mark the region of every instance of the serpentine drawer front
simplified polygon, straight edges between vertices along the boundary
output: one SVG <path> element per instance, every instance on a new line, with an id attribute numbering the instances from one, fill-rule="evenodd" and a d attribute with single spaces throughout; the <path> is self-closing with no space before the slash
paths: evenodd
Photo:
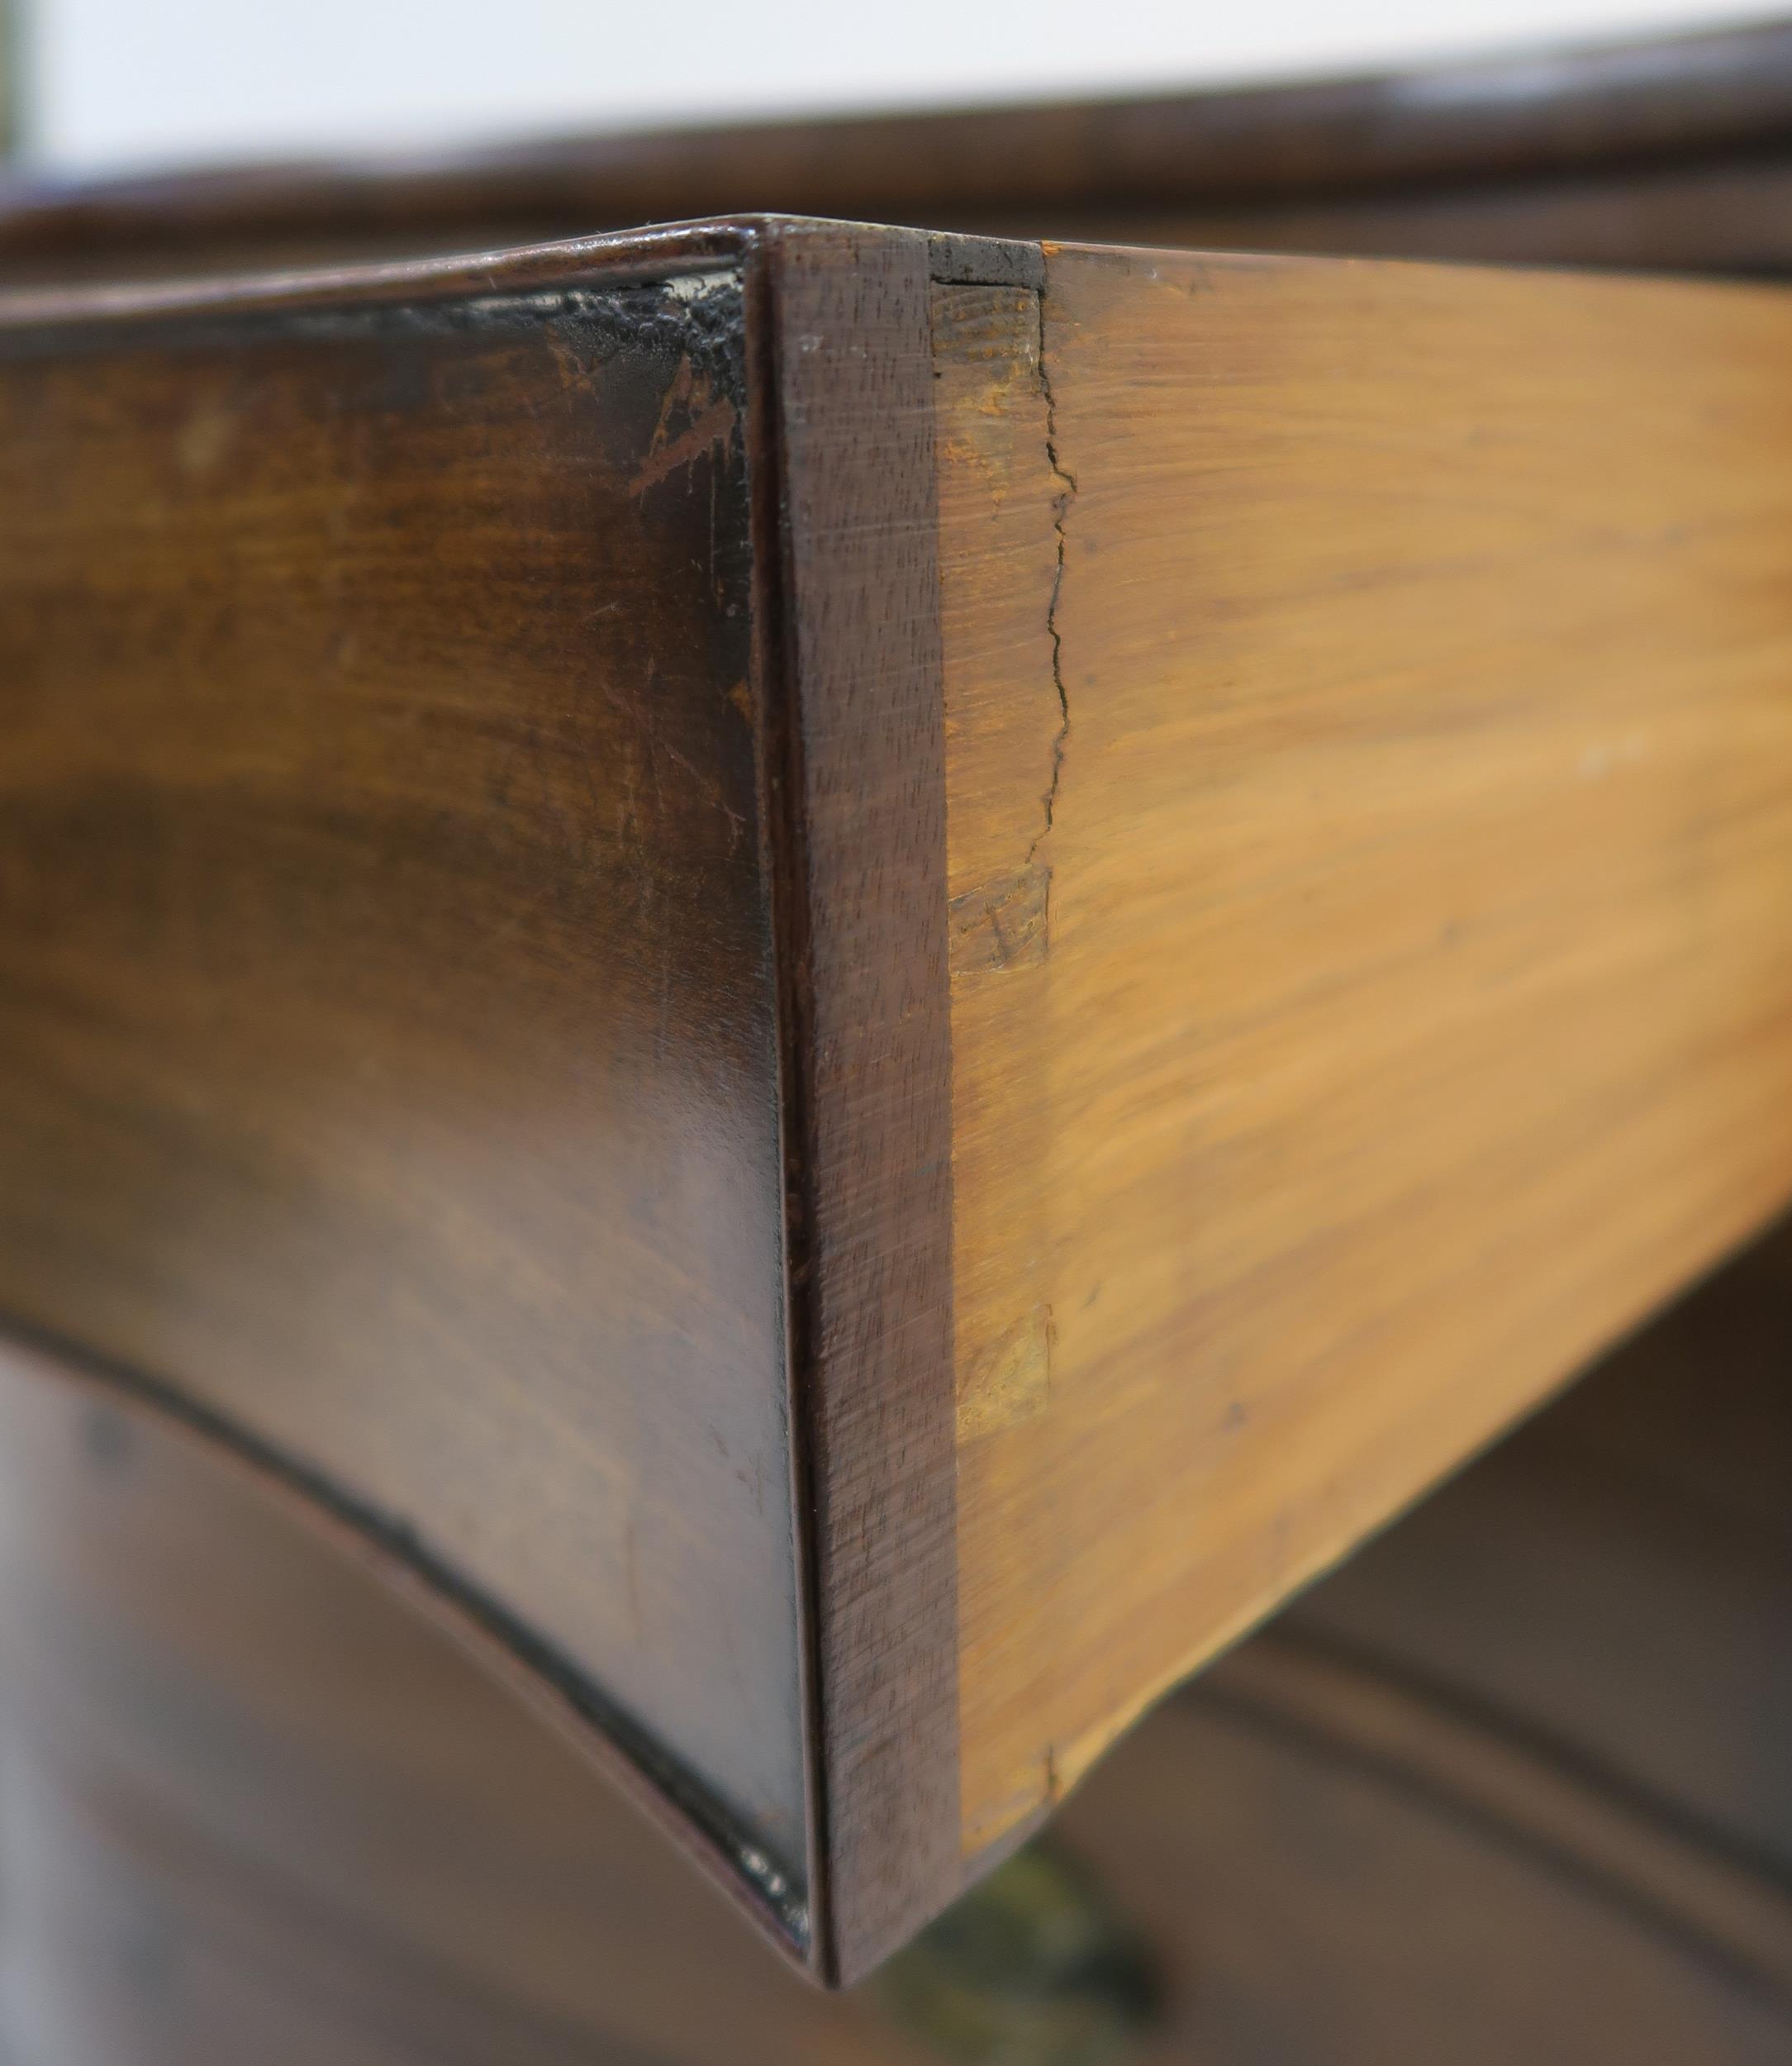
<path id="1" fill-rule="evenodd" d="M 1792 1192 L 1792 294 L 1769 287 L 994 241 L 766 216 L 445 259 L 211 285 L 13 288 L 0 297 L 0 1304 L 18 1333 L 220 1439 L 368 1547 L 659 1810 L 790 1951 L 830 1980 L 864 1974 L 1020 1840 L 1143 1709 L 1759 1226 Z"/>

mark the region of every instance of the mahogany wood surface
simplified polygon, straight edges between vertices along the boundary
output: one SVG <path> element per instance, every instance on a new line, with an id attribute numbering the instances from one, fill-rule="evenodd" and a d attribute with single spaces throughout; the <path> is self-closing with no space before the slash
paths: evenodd
<path id="1" fill-rule="evenodd" d="M 781 1152 L 770 896 L 760 852 L 739 241 L 722 232 L 447 276 L 416 292 L 372 277 L 316 298 L 192 305 L 181 315 L 16 326 L 0 338 L 1 1041 L 0 1303 L 244 1441 L 414 1562 L 651 1772 L 777 1912 L 800 1920 L 807 1842 L 782 1278 Z"/>

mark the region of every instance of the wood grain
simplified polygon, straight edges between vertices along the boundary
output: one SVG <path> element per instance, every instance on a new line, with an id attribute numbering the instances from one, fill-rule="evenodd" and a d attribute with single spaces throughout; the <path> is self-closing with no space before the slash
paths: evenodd
<path id="1" fill-rule="evenodd" d="M 14 307 L 0 350 L 0 1306 L 226 1433 L 393 1546 L 586 1712 L 727 1849 L 766 1907 L 799 1930 L 808 1837 L 783 1320 L 781 1154 L 770 893 L 760 849 L 739 236 L 720 231 L 412 278 L 378 276 L 169 306 Z"/>
<path id="2" fill-rule="evenodd" d="M 971 312 L 958 293 L 938 336 L 948 866 L 956 935 L 952 1008 L 963 1842 L 973 1857 L 1028 1822 L 1151 1700 L 1379 1524 L 1776 1209 L 1792 1190 L 1792 784 L 1791 409 L 1784 381 L 1792 306 L 1771 292 L 1048 248 L 1042 335 L 1018 296 Z"/>

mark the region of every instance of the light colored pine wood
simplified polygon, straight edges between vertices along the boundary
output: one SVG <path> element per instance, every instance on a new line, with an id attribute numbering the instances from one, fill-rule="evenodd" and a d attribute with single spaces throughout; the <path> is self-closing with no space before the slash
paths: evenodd
<path id="1" fill-rule="evenodd" d="M 1792 301 L 1766 289 L 1048 248 L 1045 291 L 938 289 L 934 306 L 950 895 L 963 1842 L 974 1854 L 1024 1825 L 1158 1693 L 1381 1522 L 1783 1204 L 1792 1183 Z"/>

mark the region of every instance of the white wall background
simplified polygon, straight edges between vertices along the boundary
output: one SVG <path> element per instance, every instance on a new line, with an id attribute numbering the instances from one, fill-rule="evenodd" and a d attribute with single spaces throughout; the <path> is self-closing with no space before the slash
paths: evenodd
<path id="1" fill-rule="evenodd" d="M 16 0 L 26 11 L 27 150 L 40 164 L 91 169 L 407 146 L 726 112 L 904 105 L 1118 91 L 1370 67 L 1532 41 L 1595 37 L 1747 19 L 1774 10 L 1703 0 Z"/>

